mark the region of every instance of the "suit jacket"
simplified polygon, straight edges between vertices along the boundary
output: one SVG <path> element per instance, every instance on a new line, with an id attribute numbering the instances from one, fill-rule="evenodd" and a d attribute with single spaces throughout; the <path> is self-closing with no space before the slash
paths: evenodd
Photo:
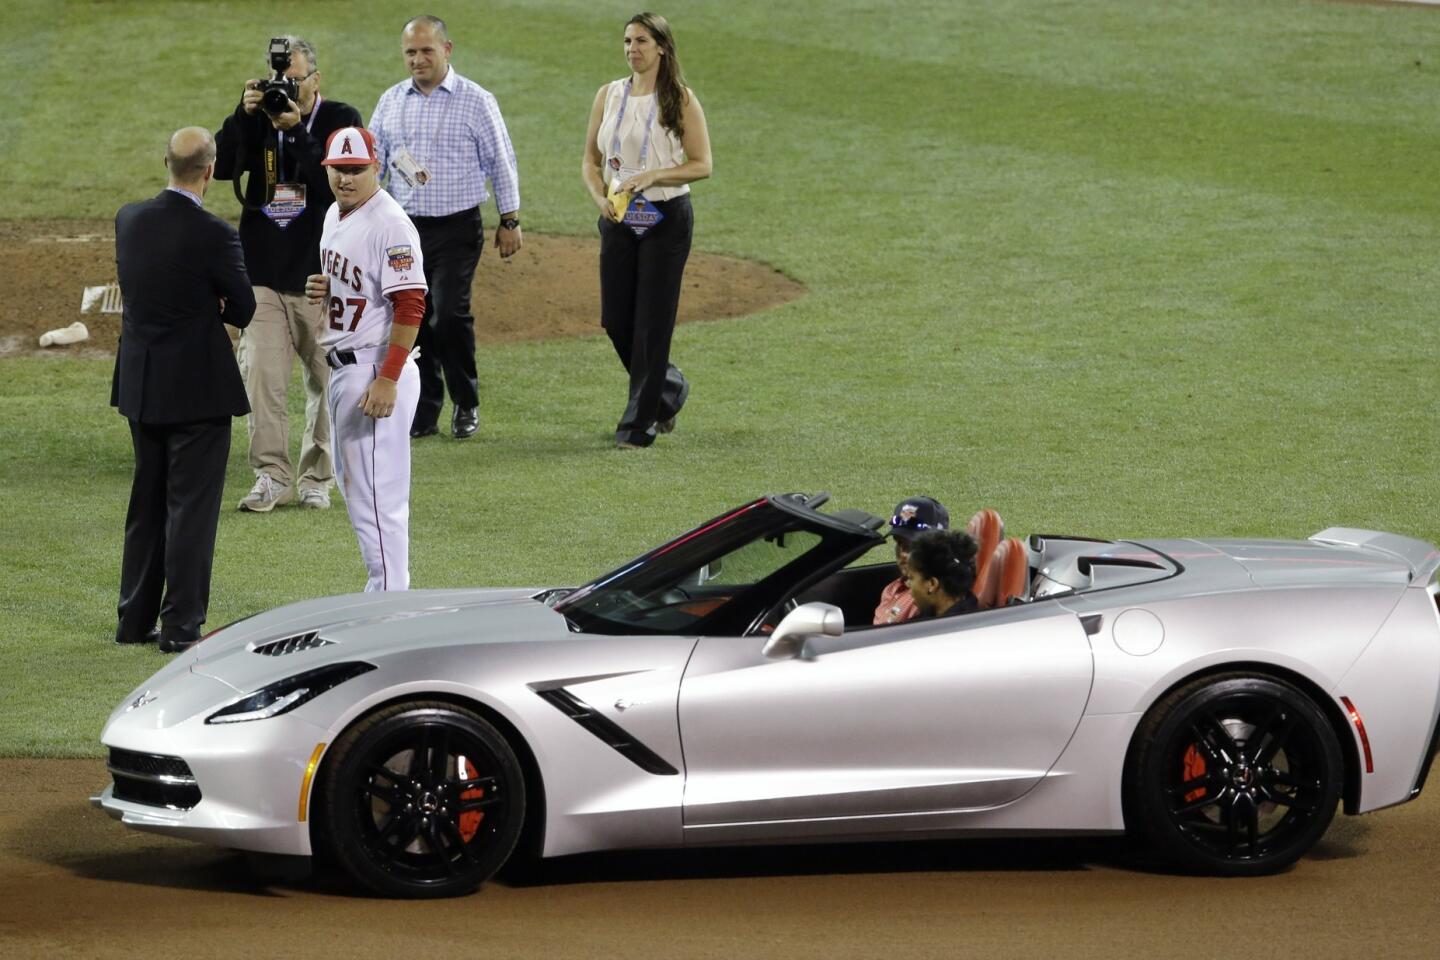
<path id="1" fill-rule="evenodd" d="M 249 406 L 231 343 L 221 323 L 246 327 L 255 311 L 255 301 L 235 227 L 202 209 L 186 196 L 168 189 L 154 198 L 124 206 L 116 216 L 116 258 L 123 303 L 122 329 L 112 385 L 111 403 L 126 417 L 143 423 L 166 424 L 248 414 Z M 220 299 L 227 301 L 222 314 Z"/>

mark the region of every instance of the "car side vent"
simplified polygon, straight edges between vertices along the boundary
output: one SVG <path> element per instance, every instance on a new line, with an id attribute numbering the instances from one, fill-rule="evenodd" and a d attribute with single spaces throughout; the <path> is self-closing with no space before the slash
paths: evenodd
<path id="1" fill-rule="evenodd" d="M 252 652 L 266 656 L 277 657 L 335 644 L 335 641 L 319 637 L 318 630 L 305 633 L 264 643 L 255 647 Z"/>
<path id="2" fill-rule="evenodd" d="M 643 744 L 628 734 L 622 727 L 596 712 L 591 706 L 563 688 L 556 688 L 547 690 L 536 690 L 538 695 L 596 737 L 646 772 L 661 776 L 677 775 L 679 771 Z"/>

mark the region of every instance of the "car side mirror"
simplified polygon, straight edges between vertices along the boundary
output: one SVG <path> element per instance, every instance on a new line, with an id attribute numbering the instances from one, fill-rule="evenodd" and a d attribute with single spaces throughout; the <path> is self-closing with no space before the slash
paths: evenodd
<path id="1" fill-rule="evenodd" d="M 813 602 L 801 605 L 786 615 L 765 642 L 762 652 L 765 657 L 771 659 L 792 659 L 799 655 L 808 639 L 819 636 L 840 637 L 844 632 L 844 615 L 842 609 L 830 604 Z"/>

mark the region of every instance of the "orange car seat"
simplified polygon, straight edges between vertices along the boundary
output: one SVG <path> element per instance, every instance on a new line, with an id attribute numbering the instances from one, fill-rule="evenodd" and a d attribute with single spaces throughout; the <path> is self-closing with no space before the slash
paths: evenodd
<path id="1" fill-rule="evenodd" d="M 1004 524 L 998 512 L 986 507 L 974 514 L 964 530 L 976 541 L 978 548 L 976 561 L 977 565 L 976 577 L 972 592 L 978 599 L 982 597 L 981 591 L 995 550 L 1004 537 Z"/>
<path id="2" fill-rule="evenodd" d="M 1029 576 L 1029 559 L 1027 550 L 1022 540 L 1013 537 L 1005 540 L 996 546 L 987 566 L 985 576 L 976 595 L 982 610 L 1006 606 L 1015 598 L 1023 599 L 1027 591 Z"/>

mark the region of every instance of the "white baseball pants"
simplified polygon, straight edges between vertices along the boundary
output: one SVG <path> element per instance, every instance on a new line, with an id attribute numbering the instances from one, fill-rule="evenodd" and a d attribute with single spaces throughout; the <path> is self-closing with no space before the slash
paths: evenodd
<path id="1" fill-rule="evenodd" d="M 409 589 L 408 554 L 408 524 L 411 463 L 409 430 L 419 397 L 419 371 L 413 359 L 407 359 L 398 382 L 395 410 L 389 417 L 377 419 L 364 414 L 358 407 L 370 383 L 377 377 L 384 347 L 355 351 L 361 362 L 332 369 L 328 389 L 332 449 L 337 483 L 344 499 L 368 574 L 365 592 Z"/>

